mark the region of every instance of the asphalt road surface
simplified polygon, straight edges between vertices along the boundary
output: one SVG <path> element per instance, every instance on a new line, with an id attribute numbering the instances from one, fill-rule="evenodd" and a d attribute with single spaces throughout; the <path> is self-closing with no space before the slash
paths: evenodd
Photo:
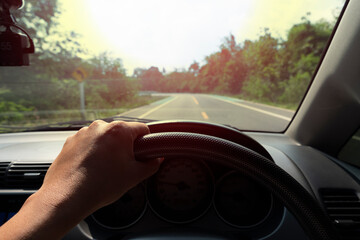
<path id="1" fill-rule="evenodd" d="M 156 94 L 165 96 L 165 98 L 149 105 L 137 108 L 121 114 L 121 116 L 125 116 L 150 119 L 155 120 L 197 120 L 230 125 L 238 128 L 242 130 L 252 130 L 278 132 L 283 131 L 289 123 L 294 113 L 294 111 L 269 106 L 245 101 L 238 99 L 215 95 L 199 94 Z"/>

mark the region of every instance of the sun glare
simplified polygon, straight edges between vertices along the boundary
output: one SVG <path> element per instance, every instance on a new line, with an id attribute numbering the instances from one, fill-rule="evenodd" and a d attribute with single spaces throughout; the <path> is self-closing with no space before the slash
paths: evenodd
<path id="1" fill-rule="evenodd" d="M 95 0 L 60 0 L 65 10 L 61 20 L 66 29 L 70 28 L 84 36 L 83 42 L 91 53 L 99 53 L 105 51 L 111 52 L 113 56 L 121 58 L 130 75 L 134 67 L 144 67 L 157 66 L 162 69 L 164 67 L 171 72 L 175 68 L 186 68 L 194 61 L 203 62 L 204 57 L 218 50 L 225 37 L 234 34 L 238 43 L 247 39 L 253 40 L 258 37 L 262 29 L 268 28 L 279 37 L 285 37 L 288 29 L 310 10 L 316 21 L 323 16 L 321 12 L 323 2 L 310 6 L 310 0 L 305 1 L 299 5 L 289 7 L 289 1 L 279 0 L 270 4 L 268 1 L 212 0 L 183 0 L 179 1 L 171 0 L 105 0 L 101 1 Z M 330 0 L 336 2 L 341 0 Z"/>
<path id="2" fill-rule="evenodd" d="M 242 23 L 246 21 L 246 14 L 250 9 L 250 1 L 236 1 L 232 0 L 214 1 L 213 4 L 207 4 L 209 1 L 191 1 L 187 0 L 177 1 L 160 0 L 152 1 L 144 1 L 140 0 L 124 1 L 109 0 L 104 4 L 99 4 L 99 1 L 89 0 L 88 5 L 93 23 L 99 32 L 110 45 L 113 51 L 127 58 L 135 60 L 142 65 L 148 65 L 149 63 L 162 66 L 167 65 L 175 65 L 182 66 L 181 63 L 186 62 L 189 64 L 196 59 L 192 51 L 196 51 L 198 57 L 199 55 L 205 56 L 217 49 L 224 37 L 229 35 L 233 31 L 240 27 Z M 231 8 L 229 13 L 228 6 L 236 6 L 238 7 Z"/>

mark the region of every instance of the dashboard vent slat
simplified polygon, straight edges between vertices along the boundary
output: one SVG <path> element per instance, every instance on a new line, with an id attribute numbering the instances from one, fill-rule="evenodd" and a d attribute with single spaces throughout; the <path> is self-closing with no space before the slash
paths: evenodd
<path id="1" fill-rule="evenodd" d="M 359 239 L 360 233 L 360 200 L 357 192 L 353 190 L 349 189 L 321 189 L 320 193 L 324 206 L 330 218 L 334 223 L 341 235 L 342 239 L 349 240 L 355 239 Z"/>
<path id="2" fill-rule="evenodd" d="M 5 184 L 5 178 L 7 169 L 10 163 L 11 162 L 0 162 L 0 189 L 3 188 L 4 188 Z"/>
<path id="3" fill-rule="evenodd" d="M 39 189 L 42 184 L 45 175 L 51 163 L 14 163 L 10 165 L 6 174 L 6 188 L 11 189 Z"/>

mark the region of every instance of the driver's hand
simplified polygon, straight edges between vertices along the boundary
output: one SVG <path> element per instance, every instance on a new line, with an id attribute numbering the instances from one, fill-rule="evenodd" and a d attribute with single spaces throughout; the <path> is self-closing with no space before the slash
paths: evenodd
<path id="1" fill-rule="evenodd" d="M 149 129 L 145 124 L 118 122 L 107 123 L 102 121 L 96 121 L 88 127 L 84 127 L 75 134 L 67 139 L 62 150 L 47 172 L 42 187 L 34 194 L 28 198 L 18 213 L 0 228 L 1 239 L 59 239 L 78 223 L 96 210 L 119 199 L 125 192 L 156 172 L 161 163 L 161 159 L 155 159 L 151 161 L 139 162 L 134 159 L 133 143 L 136 138 L 149 133 Z"/>
<path id="2" fill-rule="evenodd" d="M 134 159 L 133 144 L 134 140 L 139 137 L 150 133 L 148 128 L 145 124 L 139 123 L 129 123 L 117 121 L 109 123 L 100 120 L 92 123 L 89 127 L 85 127 L 81 129 L 74 135 L 67 139 L 60 154 L 50 167 L 45 177 L 43 185 L 39 191 L 50 195 L 51 199 L 65 196 L 70 200 L 82 199 L 80 201 L 89 203 L 96 209 L 111 203 L 120 198 L 123 194 L 136 185 L 156 172 L 160 166 L 161 160 L 156 158 L 153 161 L 139 162 Z"/>

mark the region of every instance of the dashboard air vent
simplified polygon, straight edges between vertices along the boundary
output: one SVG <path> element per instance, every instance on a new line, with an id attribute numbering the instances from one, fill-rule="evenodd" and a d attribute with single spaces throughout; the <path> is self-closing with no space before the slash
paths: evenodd
<path id="1" fill-rule="evenodd" d="M 39 189 L 42 184 L 45 175 L 51 163 L 13 163 L 8 170 L 6 176 L 6 188 L 13 189 Z"/>
<path id="2" fill-rule="evenodd" d="M 358 195 L 355 190 L 345 189 L 324 189 L 320 191 L 320 192 L 324 205 L 329 216 L 339 231 L 342 237 L 342 239 L 351 240 L 359 239 L 360 233 L 360 200 Z"/>
<path id="3" fill-rule="evenodd" d="M 5 184 L 5 179 L 6 171 L 10 163 L 11 162 L 0 162 L 0 189 L 3 188 L 4 188 Z"/>

